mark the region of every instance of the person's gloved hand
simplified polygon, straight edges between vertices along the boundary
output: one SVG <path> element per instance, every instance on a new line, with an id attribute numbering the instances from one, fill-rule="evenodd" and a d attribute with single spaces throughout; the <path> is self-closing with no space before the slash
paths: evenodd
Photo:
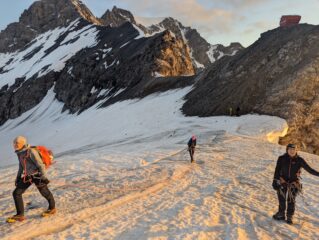
<path id="1" fill-rule="evenodd" d="M 18 182 L 18 178 L 16 178 L 15 182 L 15 186 L 17 186 Z"/>
<path id="2" fill-rule="evenodd" d="M 280 181 L 281 180 L 278 180 L 274 179 L 272 185 L 273 189 L 275 190 L 279 190 L 281 186 Z"/>
<path id="3" fill-rule="evenodd" d="M 41 182 L 45 184 L 49 184 L 51 182 L 45 177 L 41 177 Z"/>

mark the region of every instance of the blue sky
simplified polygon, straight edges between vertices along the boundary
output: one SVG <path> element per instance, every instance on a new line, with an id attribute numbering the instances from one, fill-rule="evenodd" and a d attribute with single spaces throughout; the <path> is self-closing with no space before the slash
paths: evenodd
<path id="1" fill-rule="evenodd" d="M 301 22 L 319 25 L 319 0 L 309 0 L 305 1 L 297 0 L 226 0 L 222 1 L 218 0 L 82 0 L 91 10 L 97 16 L 101 16 L 107 9 L 111 9 L 114 5 L 130 10 L 134 15 L 146 17 L 163 17 L 170 16 L 180 20 L 184 25 L 196 28 L 211 44 L 220 43 L 227 45 L 231 42 L 239 42 L 246 46 L 251 44 L 258 39 L 261 33 L 278 26 L 281 15 L 294 14 L 298 14 L 302 16 Z M 32 4 L 35 0 L 0 0 L 0 13 L 1 17 L 0 24 L 0 30 L 4 29 L 8 23 L 17 21 L 22 12 Z"/>

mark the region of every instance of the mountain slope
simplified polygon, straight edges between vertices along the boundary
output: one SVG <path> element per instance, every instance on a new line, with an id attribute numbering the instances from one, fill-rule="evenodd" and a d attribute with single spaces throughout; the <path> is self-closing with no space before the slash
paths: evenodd
<path id="1" fill-rule="evenodd" d="M 112 10 L 108 10 L 102 15 L 101 20 L 103 24 L 109 26 L 114 27 L 118 27 L 122 25 L 127 22 L 137 25 L 137 24 L 134 17 L 132 13 L 126 10 L 118 8 L 115 5 Z"/>
<path id="2" fill-rule="evenodd" d="M 319 39 L 319 26 L 303 24 L 286 28 L 278 28 L 262 34 L 260 39 L 243 51 L 233 57 L 224 58 L 214 64 L 203 73 L 194 90 L 187 97 L 188 101 L 183 107 L 184 113 L 191 115 L 208 116 L 229 114 L 229 107 L 235 109 L 239 106 L 243 115 L 252 112 L 278 116 L 287 120 L 290 128 L 287 136 L 280 141 L 284 144 L 291 142 L 298 143 L 302 149 L 314 153 L 319 153 L 319 140 L 316 126 L 319 120 L 318 109 L 318 99 L 317 95 L 319 75 L 319 47 L 317 43 Z"/>
<path id="3" fill-rule="evenodd" d="M 178 39 L 170 32 L 166 31 L 147 37 L 135 26 L 130 23 L 126 23 L 117 28 L 100 25 L 96 25 L 94 21 L 89 21 L 91 16 L 81 2 L 68 0 L 66 8 L 73 6 L 70 16 L 63 26 L 53 27 L 63 23 L 57 22 L 47 26 L 43 25 L 39 31 L 49 30 L 36 36 L 31 42 L 17 51 L 0 54 L 0 125 L 9 119 L 17 117 L 38 104 L 46 94 L 48 90 L 54 86 L 57 99 L 64 102 L 64 111 L 68 109 L 70 113 L 79 113 L 105 98 L 103 107 L 113 102 L 134 97 L 140 97 L 156 91 L 167 90 L 167 85 L 172 88 L 189 85 L 193 83 L 191 76 L 195 73 L 189 53 L 188 47 L 183 41 Z M 50 15 L 51 10 L 61 16 L 67 15 L 63 8 L 52 8 L 52 0 L 45 0 L 39 5 L 46 15 Z M 27 12 L 36 19 L 38 5 L 34 3 Z M 26 24 L 21 16 L 19 24 Z M 163 83 L 169 80 L 168 85 Z M 164 82 L 161 78 L 167 78 Z"/>

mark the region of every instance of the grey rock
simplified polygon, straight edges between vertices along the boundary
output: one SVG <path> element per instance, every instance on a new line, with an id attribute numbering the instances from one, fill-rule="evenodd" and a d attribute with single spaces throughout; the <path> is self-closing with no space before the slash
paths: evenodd
<path id="1" fill-rule="evenodd" d="M 71 22 L 79 18 L 83 18 L 89 22 L 96 24 L 100 24 L 100 22 L 81 1 L 77 0 L 41 0 L 33 3 L 28 10 L 25 10 L 19 18 L 19 22 L 10 24 L 4 30 L 0 32 L 0 52 L 13 52 L 23 47 L 38 35 L 54 28 L 66 26 Z"/>
<path id="2" fill-rule="evenodd" d="M 319 47 L 317 43 L 319 39 L 319 26 L 301 24 L 301 25 L 284 28 L 279 28 L 263 33 L 260 39 L 243 51 L 232 57 L 224 57 L 207 68 L 193 90 L 187 97 L 187 101 L 183 107 L 183 112 L 188 115 L 208 116 L 221 115 L 228 115 L 230 107 L 235 109 L 239 106 L 242 114 L 255 113 L 279 116 L 287 120 L 289 127 L 288 135 L 279 141 L 283 144 L 290 142 L 297 143 L 303 150 L 319 154 L 319 135 L 317 135 L 317 126 L 319 126 L 319 116 L 318 112 L 319 100 L 317 93 L 319 89 L 318 81 L 319 77 Z"/>

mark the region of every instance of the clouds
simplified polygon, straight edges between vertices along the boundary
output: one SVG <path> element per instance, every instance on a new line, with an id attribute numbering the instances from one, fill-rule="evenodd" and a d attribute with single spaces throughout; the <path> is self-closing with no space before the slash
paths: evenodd
<path id="1" fill-rule="evenodd" d="M 265 30 L 273 28 L 273 24 L 271 22 L 265 21 L 258 21 L 256 22 L 255 22 L 249 25 L 248 26 L 243 32 L 243 34 L 247 35 L 252 34 L 257 31 L 261 30 Z"/>
<path id="2" fill-rule="evenodd" d="M 236 8 L 240 7 L 238 8 L 252 7 L 256 5 L 261 4 L 267 2 L 264 0 L 223 0 L 223 3 L 226 4 L 227 4 L 232 7 Z"/>
<path id="3" fill-rule="evenodd" d="M 162 17 L 171 16 L 181 21 L 184 25 L 189 26 L 198 30 L 203 37 L 207 38 L 214 39 L 214 36 L 227 35 L 236 33 L 239 34 L 239 30 L 242 28 L 241 24 L 246 24 L 245 21 L 250 21 L 252 11 L 258 7 L 265 4 L 265 0 L 226 0 L 222 1 L 204 0 L 139 0 L 137 5 L 137 0 L 117 0 L 116 2 L 120 7 L 123 6 L 131 10 L 135 15 L 146 15 L 149 17 L 153 16 Z M 247 26 L 247 31 L 249 27 L 251 32 L 256 31 L 256 29 L 265 29 L 262 27 L 258 28 L 258 23 L 257 26 Z M 227 42 L 237 41 L 235 35 Z M 217 43 L 213 39 L 213 43 Z"/>
<path id="4" fill-rule="evenodd" d="M 197 29 L 203 37 L 210 39 L 212 43 L 229 43 L 237 40 L 239 34 L 251 33 L 266 30 L 274 26 L 273 22 L 266 19 L 259 19 L 257 15 L 263 16 L 257 12 L 259 10 L 264 11 L 276 1 L 274 0 L 226 0 L 222 1 L 206 0 L 81 0 L 90 5 L 96 5 L 92 2 L 99 1 L 100 6 L 103 1 L 110 9 L 113 5 L 130 10 L 134 15 L 146 17 L 166 17 L 170 16 L 175 18 L 182 22 L 185 26 L 190 26 Z M 220 35 L 225 36 L 222 42 L 215 42 L 213 38 L 220 39 Z M 243 45 L 248 45 L 244 41 Z M 98 14 L 101 15 L 105 12 Z"/>
<path id="5" fill-rule="evenodd" d="M 240 16 L 230 9 L 226 9 L 221 7 L 208 6 L 205 1 L 195 0 L 123 0 L 118 0 L 116 1 L 104 1 L 108 8 L 111 8 L 110 4 L 116 5 L 119 7 L 128 9 L 135 15 L 146 17 L 173 17 L 181 21 L 184 25 L 191 26 L 194 28 L 200 29 L 203 34 L 218 34 L 225 31 L 230 32 L 233 28 L 233 23 L 239 21 Z M 88 5 L 94 5 L 92 0 L 82 0 Z M 99 0 L 100 6 L 103 0 Z M 100 11 L 98 15 L 103 15 Z"/>
<path id="6" fill-rule="evenodd" d="M 146 11 L 149 13 L 151 12 L 154 17 L 154 15 L 161 16 L 172 16 L 183 22 L 184 25 L 186 25 L 201 29 L 205 33 L 210 34 L 215 33 L 219 33 L 225 31 L 231 31 L 232 27 L 233 21 L 236 21 L 237 16 L 234 12 L 220 8 L 208 8 L 204 5 L 200 4 L 197 0 L 185 0 L 181 2 L 180 0 L 168 0 L 156 1 L 144 0 L 140 6 L 142 7 L 136 7 L 132 6 L 138 14 L 139 13 Z"/>

